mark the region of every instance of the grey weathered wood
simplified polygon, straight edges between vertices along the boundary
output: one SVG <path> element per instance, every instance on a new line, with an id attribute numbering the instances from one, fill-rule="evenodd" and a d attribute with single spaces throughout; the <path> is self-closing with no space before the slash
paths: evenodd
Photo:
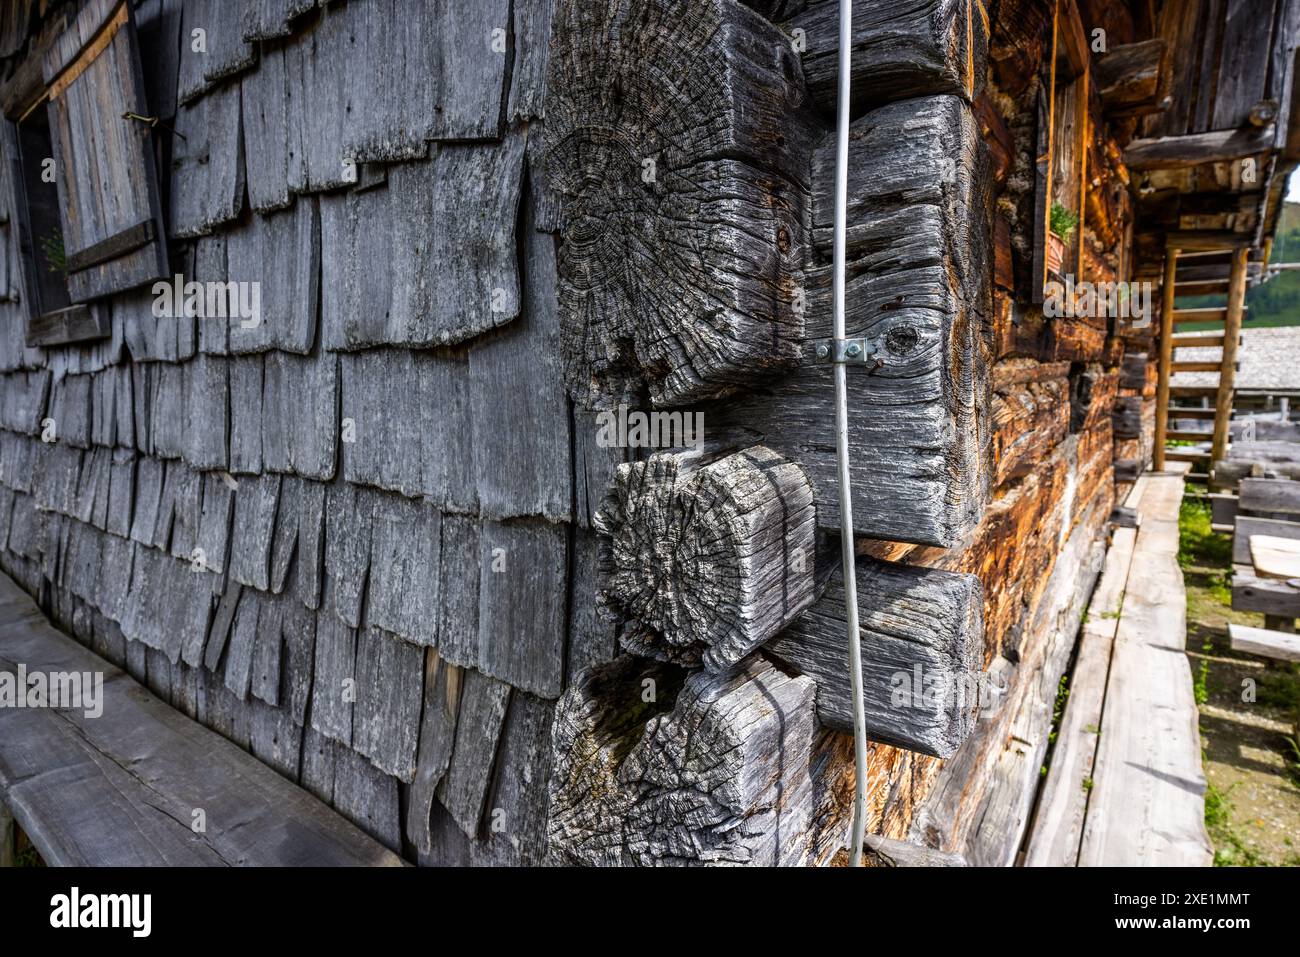
<path id="1" fill-rule="evenodd" d="M 1102 708 L 1113 646 L 1132 563 L 1137 532 L 1130 528 L 1116 530 L 1097 587 L 1090 600 L 1069 685 L 1069 696 L 1057 730 L 1050 762 L 1038 801 L 1026 848 L 1025 866 L 1076 866 L 1088 800 L 1088 794 L 1102 722 Z"/>
<path id="2" fill-rule="evenodd" d="M 231 541 L 230 575 L 237 581 L 263 591 L 270 591 L 270 562 L 281 482 L 279 475 L 268 475 L 257 479 L 247 478 L 240 481 L 238 490 L 234 496 L 234 514 Z"/>
<path id="3" fill-rule="evenodd" d="M 1239 508 L 1246 511 L 1295 514 L 1300 513 L 1300 482 L 1284 479 L 1242 478 L 1239 487 Z"/>
<path id="4" fill-rule="evenodd" d="M 370 491 L 356 488 L 346 482 L 330 486 L 326 500 L 325 569 L 333 591 L 323 602 L 343 622 L 354 628 L 361 625 L 361 603 L 368 574 L 371 549 L 371 518 L 374 507 L 374 495 Z"/>
<path id="5" fill-rule="evenodd" d="M 556 704 L 522 692 L 512 694 L 497 753 L 494 781 L 487 798 L 485 822 L 481 839 L 474 844 L 474 866 L 538 866 L 544 864 L 547 850 L 548 788 L 553 759 L 551 748 L 553 720 Z"/>
<path id="6" fill-rule="evenodd" d="M 256 475 L 262 472 L 263 377 L 264 357 L 259 355 L 233 357 L 228 364 L 230 395 L 230 473 Z"/>
<path id="7" fill-rule="evenodd" d="M 438 799 L 467 836 L 476 837 L 482 819 L 496 751 L 512 691 L 510 686 L 470 668 L 462 673 L 455 741 L 449 766 L 436 791 Z"/>
<path id="8" fill-rule="evenodd" d="M 799 112 L 805 98 L 796 55 L 779 31 L 753 12 L 727 0 L 654 0 L 639 7 L 600 8 L 577 0 L 559 0 L 554 15 L 548 85 L 556 93 L 547 100 L 545 180 L 561 201 L 560 310 L 569 389 L 585 405 L 615 404 L 647 388 L 652 404 L 667 407 L 731 392 L 795 364 L 803 319 L 794 297 L 804 249 L 804 188 L 807 184 L 809 128 Z"/>
<path id="9" fill-rule="evenodd" d="M 316 615 L 291 601 L 282 602 L 282 635 L 284 650 L 282 663 L 281 704 L 296 725 L 303 726 L 312 690 L 316 629 Z"/>
<path id="10" fill-rule="evenodd" d="M 315 647 L 315 674 L 312 690 L 310 725 L 315 731 L 346 746 L 351 746 L 353 727 L 353 710 L 356 699 L 355 670 L 357 635 L 353 628 L 348 627 L 329 611 L 322 611 L 317 620 Z"/>
<path id="11" fill-rule="evenodd" d="M 1300 662 L 1300 637 L 1292 633 L 1250 627 L 1235 623 L 1228 624 L 1232 650 L 1274 659 L 1291 662 Z"/>
<path id="12" fill-rule="evenodd" d="M 478 667 L 487 674 L 543 698 L 557 698 L 563 689 L 564 650 L 566 631 L 566 582 L 568 563 L 568 534 L 564 526 L 538 521 L 502 523 L 484 521 L 481 526 L 480 550 Z"/>
<path id="13" fill-rule="evenodd" d="M 988 357 L 980 329 L 991 312 L 988 225 L 987 154 L 970 108 L 956 97 L 940 96 L 887 105 L 858 119 L 850 130 L 847 335 L 874 341 L 880 366 L 854 366 L 848 370 L 850 474 L 853 490 L 855 534 L 949 547 L 977 524 L 988 495 L 990 446 Z M 839 524 L 833 432 L 832 366 L 807 352 L 799 370 L 761 394 L 728 406 L 722 421 L 757 432 L 762 443 L 803 466 L 813 486 L 819 525 L 835 529 Z M 813 224 L 818 263 L 807 275 L 808 337 L 830 337 L 830 267 L 834 154 L 832 140 L 824 140 L 814 156 Z"/>
<path id="14" fill-rule="evenodd" d="M 256 637 L 250 661 L 250 673 L 249 692 L 254 697 L 274 708 L 281 704 L 279 700 L 283 654 L 282 627 L 282 606 L 279 602 L 262 600 L 260 605 L 257 622 Z M 259 597 L 249 590 L 249 597 Z"/>
<path id="15" fill-rule="evenodd" d="M 1232 583 L 1232 606 L 1235 610 L 1261 613 L 1267 615 L 1292 618 L 1300 617 L 1300 589 L 1282 580 L 1257 577 L 1249 564 L 1234 564 Z"/>
<path id="16" fill-rule="evenodd" d="M 244 76 L 241 81 L 241 105 L 243 130 L 246 142 L 246 172 L 250 206 L 259 213 L 287 207 L 292 201 L 288 176 L 289 152 L 289 116 L 286 47 L 268 45 L 257 68 Z"/>
<path id="17" fill-rule="evenodd" d="M 622 466 L 595 525 L 602 534 L 602 565 L 609 602 L 651 630 L 654 651 L 682 664 L 700 663 L 715 671 L 733 666 L 803 612 L 815 600 L 815 516 L 811 489 L 801 469 L 760 445 L 710 461 L 692 453 L 660 452 L 647 460 Z"/>
<path id="18" fill-rule="evenodd" d="M 438 631 L 438 650 L 441 657 L 451 664 L 463 667 L 475 667 L 479 661 L 479 592 L 481 572 L 480 522 L 472 516 L 444 515 L 442 519 L 441 564 L 439 582 Z"/>
<path id="19" fill-rule="evenodd" d="M 876 835 L 866 835 L 864 839 L 865 848 L 864 857 L 865 865 L 871 867 L 968 867 L 966 860 L 959 854 L 941 851 L 910 842 L 892 839 Z"/>
<path id="20" fill-rule="evenodd" d="M 1226 493 L 1210 493 L 1208 497 L 1211 505 L 1211 519 L 1212 525 L 1221 525 L 1230 526 L 1234 524 L 1239 508 L 1239 500 L 1237 495 Z"/>
<path id="21" fill-rule="evenodd" d="M 401 850 L 400 796 L 398 782 L 378 769 L 364 758 L 347 748 L 338 747 L 336 751 L 333 792 L 334 807 L 377 841 L 395 852 Z"/>
<path id="22" fill-rule="evenodd" d="M 180 238 L 203 235 L 237 218 L 242 209 L 245 182 L 241 128 L 239 86 L 227 84 L 216 89 L 177 111 L 172 164 L 170 199 L 170 234 Z"/>
<path id="23" fill-rule="evenodd" d="M 1186 597 L 1177 560 L 1179 504 L 1183 494 L 1182 476 L 1167 475 L 1151 479 L 1140 501 L 1144 524 L 1138 534 L 1108 676 L 1102 725 L 1079 856 L 1079 865 L 1207 866 L 1214 856 L 1206 833 L 1203 796 L 1205 785 L 1190 670 L 1186 654 Z"/>
<path id="24" fill-rule="evenodd" d="M 789 677 L 758 657 L 723 675 L 699 670 L 684 678 L 674 667 L 625 656 L 581 674 L 557 706 L 553 735 L 555 765 L 550 780 L 549 846 L 552 855 L 561 863 L 599 865 L 722 864 L 800 865 L 807 855 L 813 794 L 809 770 L 817 731 L 811 680 Z"/>
<path id="25" fill-rule="evenodd" d="M 1258 518 L 1239 514 L 1235 522 L 1232 547 L 1232 561 L 1236 564 L 1251 565 L 1250 537 L 1254 535 L 1264 535 L 1281 538 L 1300 539 L 1300 522 L 1293 522 L 1282 520 Z"/>
<path id="26" fill-rule="evenodd" d="M 433 646 L 437 639 L 440 563 L 441 514 L 427 504 L 385 494 L 377 503 L 372 523 L 370 569 L 366 614 L 368 623 L 380 627 L 417 645 Z"/>
<path id="27" fill-rule="evenodd" d="M 340 356 L 341 420 L 346 431 L 341 444 L 342 474 L 349 482 L 379 487 L 426 499 L 451 512 L 476 512 L 475 457 L 478 438 L 470 403 L 468 363 L 463 359 L 440 354 L 384 349 Z M 563 428 L 548 423 L 543 431 L 558 435 Z M 514 447 L 514 440 L 482 439 L 485 443 L 503 441 Z M 544 488 L 555 483 L 545 478 L 539 482 Z M 426 414 L 430 408 L 439 410 L 436 416 Z M 524 500 L 533 503 L 537 500 L 529 494 Z"/>
<path id="28" fill-rule="evenodd" d="M 391 166 L 386 187 L 321 199 L 323 279 L 322 340 L 328 348 L 354 348 L 367 345 L 437 346 L 460 342 L 507 323 L 518 315 L 520 299 L 515 234 L 525 142 L 524 131 L 514 130 L 499 144 L 452 144 L 440 147 L 433 159 Z M 462 254 L 468 247 L 478 251 L 472 258 Z"/>
<path id="29" fill-rule="evenodd" d="M 227 319 L 207 317 L 202 322 L 226 322 L 228 326 L 228 348 L 231 353 L 263 351 L 269 348 L 300 354 L 310 353 L 315 340 L 320 278 L 320 223 L 317 203 L 311 198 L 303 198 L 288 211 L 252 217 L 247 226 L 226 232 L 227 281 L 259 284 L 260 315 L 256 324 L 239 314 Z"/>
<path id="30" fill-rule="evenodd" d="M 851 111 L 856 116 L 872 104 L 939 93 L 954 93 L 973 101 L 984 85 L 988 39 L 988 21 L 977 5 L 958 0 L 921 0 L 911 3 L 858 3 L 853 8 L 851 51 Z M 812 0 L 806 10 L 782 24 L 787 34 L 802 28 L 806 46 L 801 58 L 811 100 L 828 117 L 835 112 L 838 45 L 838 4 L 832 0 Z"/>
<path id="31" fill-rule="evenodd" d="M 942 757 L 950 757 L 972 731 L 978 701 L 978 677 L 983 658 L 982 588 L 976 576 L 863 560 L 858 565 L 858 595 L 867 735 L 872 739 Z M 837 730 L 852 730 L 852 705 L 848 674 L 842 585 L 833 583 L 824 597 L 766 648 L 771 654 L 817 682 L 817 709 L 820 722 Z"/>
<path id="32" fill-rule="evenodd" d="M 293 477 L 282 477 L 280 485 L 280 495 L 270 556 L 270 590 L 276 594 L 281 594 L 285 588 L 290 567 L 296 552 L 300 504 L 303 482 Z"/>
<path id="33" fill-rule="evenodd" d="M 365 628 L 358 633 L 356 664 L 357 699 L 353 717 L 353 748 L 381 770 L 409 784 L 416 774 L 417 749 L 423 691 L 423 649 L 375 628 Z"/>
<path id="34" fill-rule="evenodd" d="M 17 660 L 42 671 L 86 671 L 104 673 L 104 711 L 98 719 L 88 719 L 77 709 L 3 709 L 0 713 L 0 793 L 46 863 L 54 866 L 400 864 L 400 860 L 364 836 L 358 829 L 252 757 L 146 692 L 114 667 L 40 621 L 5 625 L 0 640 L 1 667 L 12 672 Z M 6 601 L 23 601 L 8 578 L 0 580 Z M 205 810 L 206 831 L 190 828 L 193 810 Z"/>
<path id="35" fill-rule="evenodd" d="M 1122 439 L 1142 438 L 1143 430 L 1143 399 L 1139 396 L 1121 396 L 1116 399 L 1112 416 L 1113 433 L 1115 438 Z"/>
<path id="36" fill-rule="evenodd" d="M 532 2 L 512 4 L 514 56 L 511 72 L 507 117 L 511 121 L 541 118 L 544 114 L 545 89 L 552 19 L 555 0 L 532 0 Z"/>
<path id="37" fill-rule="evenodd" d="M 243 587 L 238 582 L 231 582 L 221 596 L 210 624 L 201 661 L 208 671 L 217 672 L 228 644 L 232 627 L 239 608 Z M 196 666 L 200 663 L 187 657 L 187 663 Z"/>
<path id="38" fill-rule="evenodd" d="M 437 38 L 436 80 L 433 84 L 434 108 L 433 136 L 441 140 L 498 139 L 509 70 L 507 64 L 508 43 L 494 42 L 494 31 L 504 31 L 497 36 L 498 41 L 505 41 L 510 22 L 510 0 L 449 0 L 434 7 L 431 36 Z M 416 47 L 417 56 L 424 52 Z"/>
<path id="39" fill-rule="evenodd" d="M 242 701 L 247 698 L 251 681 L 253 661 L 259 633 L 259 617 L 262 603 L 258 594 L 252 589 L 245 589 L 242 594 L 233 624 L 225 657 L 224 680 L 226 687 Z"/>
<path id="40" fill-rule="evenodd" d="M 261 430 L 263 461 L 267 471 L 289 472 L 323 481 L 332 479 L 336 472 L 339 425 L 338 420 L 339 370 L 332 355 L 309 357 L 289 354 L 277 350 L 266 355 L 263 378 L 262 413 L 264 417 Z"/>
<path id="41" fill-rule="evenodd" d="M 470 347 L 468 369 L 468 389 L 473 419 L 473 457 L 479 512 L 485 518 L 498 519 L 537 514 L 557 522 L 571 518 L 572 484 L 570 425 L 560 354 L 556 290 L 555 237 L 536 231 L 535 205 L 530 194 L 524 225 L 524 250 L 522 276 L 523 305 L 519 319 L 509 325 L 502 334 Z"/>
<path id="42" fill-rule="evenodd" d="M 342 148 L 343 156 L 356 162 L 395 162 L 425 157 L 437 117 L 436 100 L 438 71 L 442 65 L 437 47 L 443 38 L 435 24 L 443 8 L 426 4 L 412 6 L 400 0 L 382 0 L 346 8 L 353 44 L 348 51 L 347 67 L 353 81 L 349 83 L 351 107 Z M 466 39 L 470 47 L 458 54 L 479 64 L 501 59 L 488 48 L 489 28 Z M 478 96 L 491 97 L 492 88 L 475 91 Z"/>
<path id="43" fill-rule="evenodd" d="M 167 260 L 163 221 L 149 127 L 124 117 L 126 112 L 148 113 L 132 7 L 98 1 L 86 4 L 45 54 L 44 78 L 53 93 L 48 106 L 56 162 L 63 244 L 69 260 L 68 293 L 74 303 L 123 291 L 166 275 Z M 147 236 L 78 269 L 78 259 L 132 228 L 147 226 Z M 88 42 L 106 24 L 112 38 L 102 47 Z M 68 84 L 68 78 L 76 69 L 82 71 Z"/>

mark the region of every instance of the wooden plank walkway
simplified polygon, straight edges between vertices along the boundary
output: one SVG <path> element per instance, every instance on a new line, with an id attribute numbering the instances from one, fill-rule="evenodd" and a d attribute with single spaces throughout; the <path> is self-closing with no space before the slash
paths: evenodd
<path id="1" fill-rule="evenodd" d="M 223 865 L 402 865 L 402 860 L 313 796 L 233 744 L 159 700 L 129 676 L 51 626 L 30 597 L 9 578 L 0 573 L 0 677 L 9 680 L 24 666 L 26 675 L 81 672 L 103 675 L 102 692 L 92 708 L 0 707 L 0 799 L 48 864 L 62 866 Z M 203 830 L 195 826 L 201 810 Z"/>
<path id="2" fill-rule="evenodd" d="M 1213 854 L 1203 823 L 1205 783 L 1191 671 L 1186 655 L 1185 588 L 1177 562 L 1179 506 L 1185 481 L 1179 472 L 1143 474 L 1125 504 L 1137 506 L 1142 520 L 1139 529 L 1117 529 L 1081 635 L 1077 661 L 1048 774 L 1040 795 L 1024 858 L 1025 866 L 1209 866 Z"/>

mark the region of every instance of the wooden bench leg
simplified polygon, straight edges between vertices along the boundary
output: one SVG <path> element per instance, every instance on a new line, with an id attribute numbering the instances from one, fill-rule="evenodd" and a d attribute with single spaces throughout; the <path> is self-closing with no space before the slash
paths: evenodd
<path id="1" fill-rule="evenodd" d="M 1270 630 L 1292 634 L 1296 631 L 1295 618 L 1265 614 L 1265 627 Z"/>
<path id="2" fill-rule="evenodd" d="M 0 867 L 14 867 L 16 855 L 16 827 L 14 818 L 4 803 L 0 801 Z"/>

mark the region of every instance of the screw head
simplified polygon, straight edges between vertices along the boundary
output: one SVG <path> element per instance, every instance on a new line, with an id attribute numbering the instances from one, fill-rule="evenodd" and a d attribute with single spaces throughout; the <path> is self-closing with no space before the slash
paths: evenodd
<path id="1" fill-rule="evenodd" d="M 829 347 L 825 344 L 817 345 L 816 353 L 819 358 L 827 358 L 830 353 Z"/>
<path id="2" fill-rule="evenodd" d="M 847 356 L 851 358 L 855 358 L 862 352 L 861 347 L 858 343 L 853 343 L 848 345 L 845 351 Z"/>

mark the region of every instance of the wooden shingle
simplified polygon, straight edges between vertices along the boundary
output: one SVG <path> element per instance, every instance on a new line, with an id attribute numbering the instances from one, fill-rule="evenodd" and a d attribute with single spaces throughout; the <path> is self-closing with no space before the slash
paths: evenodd
<path id="1" fill-rule="evenodd" d="M 415 775 L 424 675 L 424 650 L 372 626 L 357 632 L 356 685 L 357 700 L 353 716 L 353 748 L 383 771 L 409 784 Z"/>

